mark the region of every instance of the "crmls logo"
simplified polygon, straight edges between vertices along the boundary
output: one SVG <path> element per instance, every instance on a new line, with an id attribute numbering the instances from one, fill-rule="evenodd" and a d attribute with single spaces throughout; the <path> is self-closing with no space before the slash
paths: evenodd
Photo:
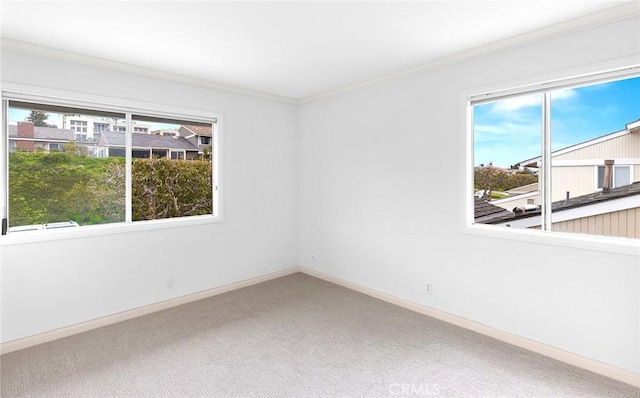
<path id="1" fill-rule="evenodd" d="M 423 396 L 427 396 L 438 395 L 440 391 L 437 384 L 425 384 L 403 383 L 394 383 L 389 385 L 389 393 L 392 395 L 404 395 Z"/>

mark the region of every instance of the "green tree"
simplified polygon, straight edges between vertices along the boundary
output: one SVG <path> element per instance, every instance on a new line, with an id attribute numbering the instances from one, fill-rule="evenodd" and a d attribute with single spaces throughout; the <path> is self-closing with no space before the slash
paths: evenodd
<path id="1" fill-rule="evenodd" d="M 9 152 L 9 227 L 74 220 L 81 225 L 121 222 L 125 221 L 125 159 L 121 157 L 95 158 L 84 156 L 71 149 L 64 152 Z M 205 160 L 172 160 L 164 159 L 134 159 L 132 165 L 133 220 L 144 220 L 209 214 L 213 213 L 212 190 L 212 162 Z"/>
<path id="2" fill-rule="evenodd" d="M 50 127 L 57 128 L 57 126 L 52 124 L 49 124 L 46 122 L 48 118 L 48 114 L 45 112 L 36 110 L 32 110 L 27 117 L 26 120 L 31 122 L 35 125 L 33 126 L 46 127 Z"/>
<path id="3" fill-rule="evenodd" d="M 474 171 L 474 185 L 475 189 L 485 190 L 483 199 L 490 198 L 493 190 L 501 189 L 505 184 L 507 180 L 508 174 L 507 172 L 499 168 L 490 165 L 488 166 L 484 166 L 476 167 Z"/>
<path id="4" fill-rule="evenodd" d="M 522 172 L 518 172 L 514 174 L 508 176 L 505 184 L 504 190 L 507 190 L 531 184 L 538 182 L 538 178 L 534 174 L 524 171 Z"/>
<path id="5" fill-rule="evenodd" d="M 211 214 L 213 210 L 212 195 L 212 163 L 205 160 L 171 160 L 163 158 L 161 159 L 134 159 L 132 165 L 132 212 L 133 220 L 145 220 L 198 215 Z"/>

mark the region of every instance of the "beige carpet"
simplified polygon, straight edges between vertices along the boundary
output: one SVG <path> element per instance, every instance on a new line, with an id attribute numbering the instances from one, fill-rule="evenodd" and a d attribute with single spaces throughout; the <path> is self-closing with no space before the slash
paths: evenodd
<path id="1" fill-rule="evenodd" d="M 296 274 L 250 287 L 1 356 L 1 397 L 301 397 L 608 397 L 640 397 L 638 389 L 372 298 L 303 274 Z"/>

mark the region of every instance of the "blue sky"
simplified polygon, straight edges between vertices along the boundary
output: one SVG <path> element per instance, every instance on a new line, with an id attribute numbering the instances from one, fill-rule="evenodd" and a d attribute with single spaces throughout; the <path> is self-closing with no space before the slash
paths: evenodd
<path id="1" fill-rule="evenodd" d="M 640 76 L 618 81 L 556 91 L 552 93 L 551 126 L 551 135 L 552 151 L 625 129 L 627 124 L 640 119 Z M 542 94 L 535 94 L 474 106 L 474 165 L 493 163 L 493 165 L 506 168 L 523 160 L 539 156 L 541 148 L 541 110 Z"/>

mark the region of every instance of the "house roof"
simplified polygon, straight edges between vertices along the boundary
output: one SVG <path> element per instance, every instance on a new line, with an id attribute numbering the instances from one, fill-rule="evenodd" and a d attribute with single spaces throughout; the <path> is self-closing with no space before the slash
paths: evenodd
<path id="1" fill-rule="evenodd" d="M 136 148 L 174 149 L 198 151 L 197 147 L 183 137 L 162 136 L 162 135 L 138 133 L 132 133 L 132 146 Z M 125 147 L 125 134 L 121 132 L 103 131 L 101 134 L 100 143 L 107 146 L 114 147 Z"/>
<path id="2" fill-rule="evenodd" d="M 486 220 L 492 219 L 503 216 L 512 215 L 510 211 L 504 209 L 498 206 L 493 205 L 485 200 L 478 198 L 474 198 L 474 218 L 475 222 L 482 222 Z"/>
<path id="3" fill-rule="evenodd" d="M 636 133 L 640 131 L 640 119 L 636 120 L 636 121 L 626 124 L 625 129 L 611 133 L 585 141 L 573 145 L 551 152 L 552 157 L 560 155 L 602 142 L 607 141 L 631 133 Z M 519 164 L 524 167 L 537 167 L 537 163 L 541 161 L 541 155 L 536 157 L 521 161 Z"/>
<path id="4" fill-rule="evenodd" d="M 207 136 L 212 137 L 212 130 L 210 126 L 188 125 L 182 125 L 179 130 L 182 136 L 188 136 L 194 134 L 201 136 Z"/>
<path id="5" fill-rule="evenodd" d="M 49 127 L 44 127 L 34 126 L 34 135 L 33 139 L 39 140 L 56 141 L 71 141 L 75 140 L 75 138 L 73 130 L 67 129 L 61 129 Z M 18 137 L 17 129 L 17 125 L 9 125 L 9 138 L 17 138 L 30 139 L 30 137 Z"/>
<path id="6" fill-rule="evenodd" d="M 640 195 L 640 180 L 634 183 L 611 189 L 608 192 L 600 191 L 587 194 L 568 199 L 557 201 L 552 203 L 552 212 L 558 212 L 596 204 L 611 200 L 620 199 L 636 195 Z M 540 210 L 536 211 L 528 211 L 523 213 L 517 214 L 513 212 L 509 212 L 503 215 L 498 214 L 485 221 L 486 224 L 493 224 L 511 220 L 537 216 L 541 214 Z"/>
<path id="7" fill-rule="evenodd" d="M 534 192 L 538 190 L 538 184 L 537 182 L 529 184 L 513 188 L 506 191 L 509 195 L 514 195 L 532 192 Z"/>

